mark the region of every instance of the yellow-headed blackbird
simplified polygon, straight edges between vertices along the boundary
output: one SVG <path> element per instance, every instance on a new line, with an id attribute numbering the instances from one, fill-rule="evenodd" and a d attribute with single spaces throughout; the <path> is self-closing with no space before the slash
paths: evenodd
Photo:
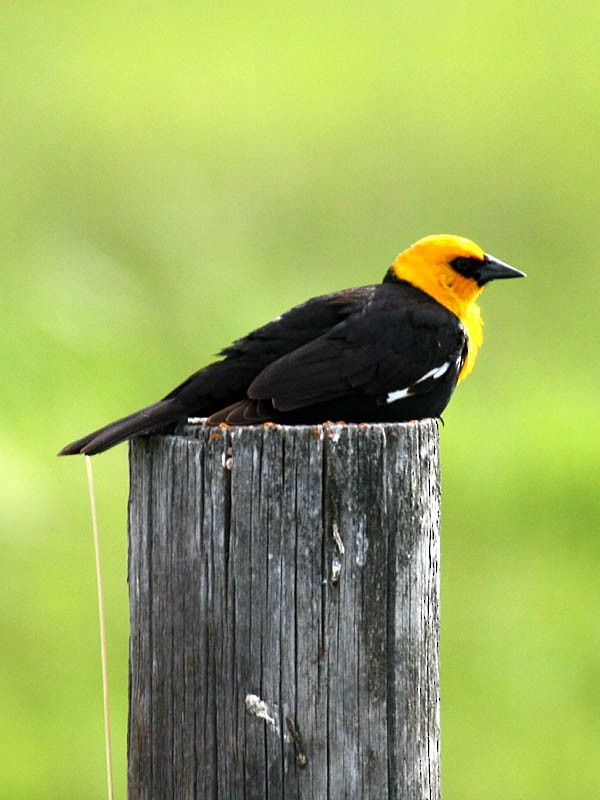
<path id="1" fill-rule="evenodd" d="M 482 321 L 476 300 L 489 280 L 520 277 L 525 274 L 490 256 L 470 240 L 452 235 L 433 235 L 420 240 L 398 256 L 380 284 L 345 290 L 307 300 L 222 350 L 222 359 L 198 371 L 158 402 L 91 433 L 65 447 L 59 455 L 99 453 L 128 438 L 191 417 L 207 417 L 210 424 L 249 425 L 269 421 L 287 424 L 318 423 L 331 419 L 349 422 L 398 422 L 440 416 L 458 382 L 472 370 L 482 339 Z"/>

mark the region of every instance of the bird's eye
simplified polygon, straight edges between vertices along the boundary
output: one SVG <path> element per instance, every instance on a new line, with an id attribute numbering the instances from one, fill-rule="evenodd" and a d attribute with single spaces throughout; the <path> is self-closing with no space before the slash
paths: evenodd
<path id="1" fill-rule="evenodd" d="M 473 257 L 469 257 L 459 256 L 450 261 L 450 266 L 458 273 L 466 277 L 476 277 L 482 265 L 481 260 Z"/>

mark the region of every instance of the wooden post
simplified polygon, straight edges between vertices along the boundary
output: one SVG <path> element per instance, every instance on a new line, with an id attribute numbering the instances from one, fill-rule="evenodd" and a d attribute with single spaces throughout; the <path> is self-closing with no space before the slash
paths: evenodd
<path id="1" fill-rule="evenodd" d="M 138 438 L 131 446 L 129 574 L 131 619 L 129 746 L 129 800 L 183 799 L 310 800 L 437 800 L 440 796 L 439 759 L 439 475 L 437 422 L 429 420 L 418 423 L 217 429 L 194 425 L 183 426 L 179 435 Z"/>

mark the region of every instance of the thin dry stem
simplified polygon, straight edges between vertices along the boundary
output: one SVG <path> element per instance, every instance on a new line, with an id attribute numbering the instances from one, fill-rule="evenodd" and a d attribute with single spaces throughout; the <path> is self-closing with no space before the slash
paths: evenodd
<path id="1" fill-rule="evenodd" d="M 95 554 L 99 614 L 103 695 L 104 720 L 108 793 L 108 800 L 114 800 L 112 760 L 111 747 L 109 698 L 105 621 L 103 587 L 101 565 L 99 535 L 91 457 L 85 456 L 91 507 Z"/>

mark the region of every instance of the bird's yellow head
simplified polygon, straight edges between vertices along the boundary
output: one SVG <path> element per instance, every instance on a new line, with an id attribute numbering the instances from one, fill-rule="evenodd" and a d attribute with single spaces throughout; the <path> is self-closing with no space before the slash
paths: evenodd
<path id="1" fill-rule="evenodd" d="M 519 277 L 525 274 L 486 254 L 477 244 L 463 237 L 449 234 L 442 234 L 429 236 L 419 240 L 397 257 L 390 270 L 391 276 L 408 282 L 428 293 L 462 319 L 466 310 L 477 298 L 488 281 L 500 278 Z"/>
<path id="2" fill-rule="evenodd" d="M 463 237 L 446 234 L 425 237 L 400 254 L 393 263 L 386 277 L 387 280 L 404 280 L 430 295 L 459 318 L 467 331 L 469 347 L 467 356 L 459 377 L 460 381 L 471 371 L 483 338 L 482 323 L 479 307 L 475 301 L 488 281 L 502 278 L 523 277 L 524 273 L 487 254 L 475 243 Z"/>

